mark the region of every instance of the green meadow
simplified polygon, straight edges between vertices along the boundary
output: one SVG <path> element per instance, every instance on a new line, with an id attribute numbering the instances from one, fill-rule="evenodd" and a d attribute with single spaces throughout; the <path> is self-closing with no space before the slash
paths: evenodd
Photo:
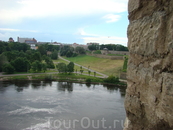
<path id="1" fill-rule="evenodd" d="M 57 59 L 59 60 L 53 60 L 54 64 L 57 65 L 59 63 L 63 63 L 67 64 L 70 63 L 61 59 Z M 75 65 L 74 67 L 74 71 L 75 73 L 77 69 L 77 72 L 80 72 L 81 69 L 80 66 Z M 88 74 L 89 76 L 88 71 L 88 69 L 82 68 L 83 69 L 83 73 L 81 74 Z M 91 72 L 90 75 L 93 76 L 94 74 L 95 73 Z M 96 76 L 103 76 L 101 75 L 96 73 Z M 69 60 L 68 58 L 64 57 L 62 58 L 64 58 Z M 72 62 L 77 63 L 77 62 L 72 61 Z M 81 63 L 80 65 L 82 65 Z M 80 56 L 79 55 L 79 57 L 80 57 Z M 70 60 L 70 61 L 71 61 L 72 60 Z M 78 64 L 79 64 L 79 63 L 78 62 Z M 86 66 L 85 65 L 85 67 L 86 67 Z M 88 67 L 87 66 L 87 68 L 88 68 Z M 95 71 L 96 71 L 96 70 L 95 69 Z M 98 70 L 98 72 L 99 72 L 99 71 Z"/>
<path id="2" fill-rule="evenodd" d="M 105 59 L 92 56 L 85 55 L 81 55 L 81 56 L 66 58 L 65 56 L 64 58 L 75 63 L 79 64 L 88 68 L 89 66 L 90 68 L 91 69 L 107 75 L 109 76 L 110 75 L 118 76 L 119 72 L 119 71 L 122 67 L 124 62 L 123 60 L 117 60 Z"/>

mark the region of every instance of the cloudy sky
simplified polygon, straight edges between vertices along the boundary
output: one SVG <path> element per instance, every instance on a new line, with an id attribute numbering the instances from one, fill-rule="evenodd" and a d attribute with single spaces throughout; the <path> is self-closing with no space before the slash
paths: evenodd
<path id="1" fill-rule="evenodd" d="M 1 0 L 0 3 L 1 6 L 0 11 L 0 40 L 7 41 L 11 36 L 16 41 L 18 36 L 21 37 L 35 38 L 37 41 L 46 42 L 54 41 L 64 43 L 74 43 L 85 44 L 89 42 L 97 42 L 103 44 L 112 43 L 117 44 L 121 44 L 127 46 L 127 34 L 126 32 L 128 24 L 127 13 L 127 6 L 128 0 Z"/>

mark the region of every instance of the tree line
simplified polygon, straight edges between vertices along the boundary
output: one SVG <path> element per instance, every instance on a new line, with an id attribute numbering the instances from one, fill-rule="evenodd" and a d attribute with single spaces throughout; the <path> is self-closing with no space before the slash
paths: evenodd
<path id="1" fill-rule="evenodd" d="M 84 48 L 79 46 L 75 48 L 71 47 L 72 46 L 64 45 L 66 46 L 62 46 L 60 50 L 60 55 L 62 56 L 71 57 L 75 57 L 79 55 L 86 54 L 86 52 Z"/>
<path id="2" fill-rule="evenodd" d="M 122 45 L 118 44 L 104 44 L 100 45 L 96 44 L 92 44 L 88 46 L 88 48 L 90 51 L 97 50 L 104 50 L 106 47 L 108 50 L 121 51 L 128 51 L 128 48 Z"/>
<path id="3" fill-rule="evenodd" d="M 38 49 L 36 50 L 30 49 L 30 47 L 29 45 L 25 43 L 11 42 L 12 43 L 4 42 L 0 42 L 0 72 L 12 73 L 17 72 L 29 72 L 29 71 L 33 72 L 37 72 L 44 71 L 44 73 L 47 69 L 55 68 L 55 66 L 52 60 L 54 59 L 58 59 L 58 54 L 59 46 L 49 45 L 48 44 L 38 45 Z M 47 54 L 48 50 L 51 53 Z"/>

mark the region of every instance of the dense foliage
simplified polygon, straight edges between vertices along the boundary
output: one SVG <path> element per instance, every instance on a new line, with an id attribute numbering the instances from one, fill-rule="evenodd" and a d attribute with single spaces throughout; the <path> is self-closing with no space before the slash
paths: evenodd
<path id="1" fill-rule="evenodd" d="M 0 54 L 4 53 L 2 52 L 11 51 L 15 51 L 13 50 L 17 51 L 21 51 L 26 52 L 30 47 L 30 46 L 24 43 L 13 42 L 7 43 L 9 42 L 0 42 Z"/>
<path id="2" fill-rule="evenodd" d="M 74 72 L 74 64 L 75 63 L 71 62 L 67 65 L 64 63 L 58 63 L 56 66 L 56 67 L 60 74 L 61 73 L 65 73 L 69 72 L 69 74 L 73 72 Z"/>
<path id="3" fill-rule="evenodd" d="M 38 51 L 39 51 L 41 55 L 46 55 L 48 51 L 49 52 L 59 51 L 60 47 L 59 45 L 43 44 L 42 44 L 38 46 Z"/>
<path id="4" fill-rule="evenodd" d="M 105 48 L 109 50 L 120 51 L 128 51 L 128 48 L 122 45 L 118 44 L 105 44 L 99 45 L 91 44 L 93 45 L 89 45 L 88 48 L 90 51 L 97 50 L 104 50 Z"/>
<path id="5" fill-rule="evenodd" d="M 70 46 L 66 45 L 62 47 L 61 46 L 60 54 L 61 56 L 72 57 L 76 57 L 78 54 L 74 52 L 74 48 Z"/>
<path id="6" fill-rule="evenodd" d="M 45 72 L 47 68 L 55 68 L 54 64 L 52 60 L 53 59 L 58 59 L 58 54 L 59 46 L 50 45 L 46 44 L 40 45 L 38 46 L 38 50 L 32 50 L 28 44 L 15 42 L 9 42 L 11 43 L 5 42 L 0 42 L 0 72 L 12 73 L 17 72 L 26 72 L 30 71 L 37 72 L 43 71 Z M 48 50 L 49 51 L 52 53 L 49 55 L 47 55 Z"/>
<path id="7" fill-rule="evenodd" d="M 88 48 L 88 49 L 92 51 L 95 50 L 99 50 L 100 46 L 96 44 L 91 44 L 93 45 L 89 45 Z"/>
<path id="8" fill-rule="evenodd" d="M 75 52 L 78 54 L 86 54 L 86 52 L 84 48 L 79 46 L 75 48 Z"/>
<path id="9" fill-rule="evenodd" d="M 92 53 L 94 54 L 101 54 L 101 51 L 99 50 L 97 50 Z"/>
<path id="10" fill-rule="evenodd" d="M 118 83 L 119 82 L 119 78 L 112 75 L 110 76 L 109 77 L 104 79 L 104 82 L 109 83 Z"/>

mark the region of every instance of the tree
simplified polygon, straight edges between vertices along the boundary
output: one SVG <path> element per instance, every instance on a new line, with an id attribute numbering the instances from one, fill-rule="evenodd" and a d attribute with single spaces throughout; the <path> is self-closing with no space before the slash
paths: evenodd
<path id="1" fill-rule="evenodd" d="M 6 51 L 7 51 L 8 45 L 8 43 L 0 41 L 0 54 L 1 54 Z"/>
<path id="2" fill-rule="evenodd" d="M 94 78 L 96 76 L 96 72 L 94 72 Z"/>
<path id="3" fill-rule="evenodd" d="M 99 50 L 99 45 L 94 43 L 93 44 L 88 46 L 88 49 L 92 51 L 95 50 Z"/>
<path id="4" fill-rule="evenodd" d="M 58 59 L 58 51 L 56 50 L 54 51 L 53 51 L 51 55 L 51 59 L 56 60 Z"/>
<path id="5" fill-rule="evenodd" d="M 66 54 L 66 57 L 72 57 L 73 56 L 73 52 L 72 51 L 68 51 Z"/>
<path id="6" fill-rule="evenodd" d="M 17 72 L 27 72 L 30 68 L 30 63 L 27 59 L 22 57 L 18 57 L 18 58 L 12 61 L 11 62 L 11 63 Z"/>
<path id="7" fill-rule="evenodd" d="M 44 71 L 45 72 L 47 70 L 47 66 L 44 62 L 42 65 L 43 72 Z"/>
<path id="8" fill-rule="evenodd" d="M 53 45 L 53 49 L 58 51 L 60 48 L 60 46 L 58 45 Z"/>
<path id="9" fill-rule="evenodd" d="M 31 68 L 34 72 L 36 72 L 38 67 L 37 66 L 37 62 L 36 61 L 32 63 Z"/>
<path id="10" fill-rule="evenodd" d="M 81 69 L 80 71 L 82 75 L 83 71 L 83 70 Z"/>
<path id="11" fill-rule="evenodd" d="M 19 58 L 19 51 L 8 51 L 4 52 L 4 53 L 7 58 L 9 62 L 17 58 L 18 56 Z"/>
<path id="12" fill-rule="evenodd" d="M 39 51 L 41 55 L 45 55 L 46 53 L 46 49 L 45 45 L 39 45 L 38 47 L 38 51 Z"/>
<path id="13" fill-rule="evenodd" d="M 79 55 L 77 53 L 73 53 L 72 57 L 75 57 Z"/>
<path id="14" fill-rule="evenodd" d="M 67 68 L 69 73 L 74 72 L 74 64 L 75 63 L 71 62 L 67 65 Z"/>
<path id="15" fill-rule="evenodd" d="M 103 80 L 105 81 L 103 82 L 112 83 L 118 83 L 119 82 L 119 78 L 112 75 L 107 78 Z"/>
<path id="16" fill-rule="evenodd" d="M 40 52 L 35 52 L 32 56 L 31 60 L 33 61 L 37 60 L 41 62 L 42 60 Z"/>
<path id="17" fill-rule="evenodd" d="M 72 57 L 73 55 L 74 48 L 66 45 L 62 47 L 61 48 L 60 54 L 61 56 Z"/>
<path id="18" fill-rule="evenodd" d="M 79 46 L 78 45 L 75 49 L 75 51 L 79 54 L 85 54 L 86 53 L 84 48 Z"/>
<path id="19" fill-rule="evenodd" d="M 67 71 L 67 67 L 65 63 L 58 63 L 56 66 L 58 71 L 60 72 L 58 73 L 66 73 Z"/>
<path id="20" fill-rule="evenodd" d="M 89 77 L 91 72 L 89 69 L 88 71 Z"/>
<path id="21" fill-rule="evenodd" d="M 25 43 L 11 42 L 9 43 L 8 44 L 8 48 L 12 51 L 16 50 L 17 51 L 24 51 L 24 52 L 30 49 L 30 46 L 29 45 Z"/>
<path id="22" fill-rule="evenodd" d="M 2 66 L 6 63 L 8 63 L 8 59 L 7 58 L 4 54 L 4 53 L 0 55 L 0 73 L 2 70 Z"/>
<path id="23" fill-rule="evenodd" d="M 5 63 L 2 68 L 3 72 L 6 72 L 8 74 L 13 74 L 15 70 L 15 68 L 9 63 Z"/>
<path id="24" fill-rule="evenodd" d="M 116 50 L 119 51 L 128 51 L 128 48 L 122 45 L 117 44 L 119 45 L 116 46 Z"/>
<path id="25" fill-rule="evenodd" d="M 42 67 L 43 67 L 42 63 L 37 60 L 33 62 L 31 66 L 32 70 L 35 72 L 37 72 L 42 71 Z"/>
<path id="26" fill-rule="evenodd" d="M 55 67 L 53 62 L 51 58 L 47 56 L 44 56 L 45 61 L 47 66 L 47 68 L 52 69 L 56 68 Z"/>
<path id="27" fill-rule="evenodd" d="M 55 45 L 49 44 L 47 46 L 47 51 L 53 51 L 53 46 Z"/>
<path id="28" fill-rule="evenodd" d="M 81 75 L 83 72 L 82 65 L 81 67 L 80 65 L 80 69 Z"/>

